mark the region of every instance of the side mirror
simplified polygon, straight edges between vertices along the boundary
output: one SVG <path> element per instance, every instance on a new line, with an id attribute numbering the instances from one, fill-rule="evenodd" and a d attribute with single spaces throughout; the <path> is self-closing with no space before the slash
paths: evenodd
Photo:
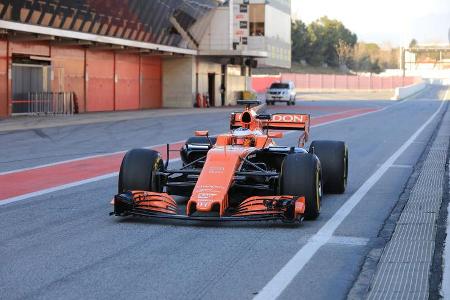
<path id="1" fill-rule="evenodd" d="M 207 137 L 209 136 L 209 132 L 207 130 L 205 131 L 195 131 L 195 136 L 202 137 Z"/>
<path id="2" fill-rule="evenodd" d="M 283 138 L 284 136 L 283 132 L 269 132 L 268 135 L 269 138 Z"/>

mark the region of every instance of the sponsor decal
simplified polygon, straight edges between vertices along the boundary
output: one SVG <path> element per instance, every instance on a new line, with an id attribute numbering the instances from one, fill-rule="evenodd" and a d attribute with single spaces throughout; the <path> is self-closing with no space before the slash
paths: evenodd
<path id="1" fill-rule="evenodd" d="M 307 116 L 305 115 L 295 115 L 287 114 L 283 115 L 279 114 L 281 115 L 273 115 L 271 121 L 276 122 L 296 123 L 305 123 L 307 118 Z"/>
<path id="2" fill-rule="evenodd" d="M 218 194 L 212 193 L 199 193 L 197 196 L 198 199 L 201 200 L 199 199 L 206 200 L 210 200 L 208 199 L 212 198 Z"/>
<path id="3" fill-rule="evenodd" d="M 197 208 L 207 208 L 209 204 L 209 202 L 205 202 L 201 201 L 199 202 L 197 202 Z"/>
<path id="4" fill-rule="evenodd" d="M 208 173 L 211 174 L 222 174 L 224 171 L 224 167 L 222 166 L 212 166 L 208 168 Z"/>
<path id="5" fill-rule="evenodd" d="M 204 189 L 216 189 L 223 190 L 224 188 L 223 186 L 211 185 L 201 185 L 196 188 L 197 191 Z"/>

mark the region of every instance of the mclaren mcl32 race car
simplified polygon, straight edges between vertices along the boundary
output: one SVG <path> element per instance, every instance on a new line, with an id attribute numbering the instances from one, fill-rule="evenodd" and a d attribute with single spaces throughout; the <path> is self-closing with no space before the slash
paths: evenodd
<path id="1" fill-rule="evenodd" d="M 279 113 L 265 114 L 265 106 L 256 101 L 239 101 L 246 106 L 242 112 L 231 113 L 230 132 L 213 137 L 209 136 L 208 131 L 196 131 L 195 136 L 188 139 L 180 151 L 182 167 L 174 169 L 169 168 L 168 161 L 164 162 L 160 153 L 149 149 L 134 149 L 127 152 L 121 164 L 118 183 L 118 193 L 113 199 L 114 210 L 111 214 L 117 216 L 142 216 L 154 218 L 192 220 L 227 221 L 251 221 L 278 220 L 289 223 L 299 222 L 305 219 L 314 219 L 319 216 L 323 192 L 328 193 L 343 193 L 346 189 L 348 170 L 348 149 L 343 141 L 313 141 L 307 151 L 304 146 L 308 139 L 310 126 L 310 116 L 306 114 Z M 283 132 L 298 130 L 300 134 L 298 144 L 293 146 L 285 146 L 277 145 L 274 140 L 283 137 Z M 170 150 L 167 145 L 167 158 Z"/>

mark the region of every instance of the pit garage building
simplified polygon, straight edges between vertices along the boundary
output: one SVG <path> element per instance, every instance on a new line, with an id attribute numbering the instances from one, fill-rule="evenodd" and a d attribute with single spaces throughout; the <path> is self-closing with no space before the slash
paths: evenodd
<path id="1" fill-rule="evenodd" d="M 291 0 L 233 0 L 227 1 L 205 0 L 16 0 L 0 0 L 0 117 L 32 112 L 34 108 L 46 109 L 40 103 L 60 98 L 54 95 L 70 94 L 79 112 L 130 110 L 170 107 L 191 107 L 198 102 L 198 95 L 208 95 L 211 106 L 232 105 L 240 96 L 240 92 L 248 88 L 251 69 L 260 66 L 290 67 L 291 56 L 290 25 Z"/>

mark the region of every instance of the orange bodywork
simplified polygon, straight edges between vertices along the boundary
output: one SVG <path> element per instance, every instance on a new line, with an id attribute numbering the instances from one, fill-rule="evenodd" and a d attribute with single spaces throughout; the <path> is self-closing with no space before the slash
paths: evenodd
<path id="1" fill-rule="evenodd" d="M 241 128 L 240 132 L 233 132 L 217 136 L 216 143 L 207 153 L 206 159 L 186 207 L 186 216 L 190 216 L 195 212 L 203 213 L 218 212 L 220 217 L 230 216 L 228 212 L 229 204 L 229 190 L 234 181 L 235 175 L 249 154 L 257 150 L 276 145 L 272 138 L 280 138 L 284 134 L 268 132 L 271 130 L 301 130 L 305 132 L 298 143 L 303 145 L 308 137 L 310 122 L 310 115 L 300 114 L 276 114 L 263 118 L 258 116 L 255 110 L 247 107 L 244 112 L 231 114 L 231 128 Z M 305 213 L 305 198 L 292 195 L 278 196 L 255 196 L 248 198 L 239 204 L 235 211 L 231 213 L 230 217 L 267 216 L 283 216 L 288 208 L 280 204 L 289 200 L 293 205 L 293 213 L 291 208 L 291 214 L 297 219 Z M 175 215 L 177 212 L 177 204 L 171 196 L 165 193 L 153 193 L 133 190 L 132 195 L 136 208 L 162 214 Z M 195 135 L 208 137 L 208 131 L 197 131 Z"/>
<path id="2" fill-rule="evenodd" d="M 208 152 L 207 158 L 189 201 L 188 201 L 186 214 L 190 215 L 194 210 L 200 212 L 210 212 L 218 209 L 220 217 L 224 215 L 229 205 L 228 192 L 230 187 L 233 182 L 234 174 L 241 164 L 244 158 L 254 150 L 261 149 L 275 144 L 270 136 L 278 137 L 282 137 L 282 135 L 263 133 L 263 129 L 286 129 L 288 128 L 304 130 L 306 139 L 309 131 L 310 116 L 303 114 L 276 114 L 272 115 L 271 120 L 262 120 L 257 118 L 257 114 L 255 110 L 247 108 L 243 113 L 233 114 L 231 122 L 233 126 L 238 126 L 250 130 L 252 134 L 240 137 L 236 137 L 232 134 L 218 135 L 216 145 Z M 249 198 L 243 202 L 253 203 L 257 198 Z M 299 203 L 296 211 L 304 211 L 304 199 L 303 201 L 303 209 Z M 259 203 L 255 210 L 262 210 L 263 203 Z M 250 210 L 239 214 L 252 214 Z M 280 200 L 279 195 L 273 198 Z M 198 133 L 207 134 L 203 131 Z M 266 208 L 265 213 L 268 213 Z"/>
<path id="3" fill-rule="evenodd" d="M 241 163 L 242 159 L 248 153 L 252 151 L 252 148 L 225 146 L 217 146 L 208 152 L 207 160 L 199 177 L 190 199 L 187 205 L 187 215 L 190 215 L 194 206 L 198 212 L 208 212 L 218 208 L 221 217 L 223 216 L 229 204 L 228 197 L 228 191 L 234 177 L 235 172 Z"/>

